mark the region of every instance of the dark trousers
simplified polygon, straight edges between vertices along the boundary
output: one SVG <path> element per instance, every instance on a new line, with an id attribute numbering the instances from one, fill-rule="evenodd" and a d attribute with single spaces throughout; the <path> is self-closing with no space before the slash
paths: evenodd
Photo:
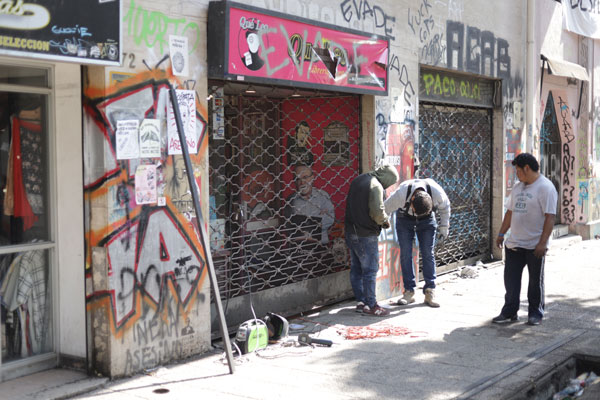
<path id="1" fill-rule="evenodd" d="M 545 305 L 544 300 L 544 271 L 545 257 L 539 258 L 534 255 L 534 250 L 519 248 L 510 249 L 506 247 L 505 252 L 506 258 L 504 272 L 504 283 L 506 291 L 505 298 L 505 303 L 500 314 L 510 317 L 517 314 L 519 309 L 520 299 L 521 284 L 523 269 L 527 264 L 529 276 L 529 282 L 527 295 L 529 304 L 528 311 L 528 317 L 536 317 L 543 318 Z"/>

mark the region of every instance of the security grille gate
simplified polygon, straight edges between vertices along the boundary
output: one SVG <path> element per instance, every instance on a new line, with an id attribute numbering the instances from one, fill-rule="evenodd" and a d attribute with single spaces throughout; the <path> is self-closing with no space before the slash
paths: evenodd
<path id="1" fill-rule="evenodd" d="M 209 88 L 209 127 L 210 227 L 212 252 L 222 298 L 230 298 L 321 276 L 346 269 L 349 264 L 343 233 L 345 199 L 351 180 L 359 174 L 359 96 L 334 96 L 305 92 L 301 98 L 293 90 L 253 87 L 254 94 L 245 93 L 249 86 L 232 83 Z"/>
<path id="2" fill-rule="evenodd" d="M 451 212 L 449 238 L 444 242 L 436 245 L 435 254 L 437 266 L 449 268 L 453 263 L 474 258 L 488 258 L 490 253 L 491 205 L 491 119 L 491 110 L 420 103 L 420 147 L 419 151 L 420 167 L 417 174 L 421 178 L 431 178 L 438 182 L 446 192 L 451 202 Z"/>
<path id="3" fill-rule="evenodd" d="M 561 198 L 560 182 L 561 170 L 561 142 L 558 123 L 554 107 L 554 102 L 552 92 L 550 92 L 547 101 L 543 117 L 542 126 L 540 130 L 540 171 L 546 177 L 551 180 L 559 194 L 557 201 L 557 210 L 560 210 Z M 560 223 L 560 213 L 556 213 L 555 219 L 555 223 Z"/>

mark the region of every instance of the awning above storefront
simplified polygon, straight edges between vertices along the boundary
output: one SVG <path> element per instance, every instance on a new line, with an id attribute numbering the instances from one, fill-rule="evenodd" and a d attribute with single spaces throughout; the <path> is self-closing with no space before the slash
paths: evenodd
<path id="1" fill-rule="evenodd" d="M 581 106 L 584 82 L 589 82 L 589 77 L 587 71 L 585 68 L 577 64 L 563 60 L 554 58 L 550 58 L 541 53 L 542 66 L 541 68 L 540 99 L 542 94 L 545 65 L 547 63 L 550 74 L 564 77 L 577 79 L 581 81 L 581 86 L 579 94 L 579 103 L 577 109 L 577 113 L 576 117 L 579 118 Z"/>
<path id="2" fill-rule="evenodd" d="M 555 58 L 551 58 L 546 56 L 542 54 L 541 56 L 542 60 L 547 62 L 550 73 L 554 75 L 578 79 L 584 81 L 589 81 L 589 76 L 585 68 L 577 64 L 563 60 Z"/>

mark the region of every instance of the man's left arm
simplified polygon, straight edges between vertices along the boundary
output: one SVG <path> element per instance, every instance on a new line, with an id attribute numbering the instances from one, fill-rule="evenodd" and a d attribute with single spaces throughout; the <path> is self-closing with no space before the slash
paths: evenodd
<path id="1" fill-rule="evenodd" d="M 440 185 L 433 181 L 431 181 L 430 184 L 432 188 L 432 197 L 433 204 L 440 216 L 440 227 L 449 227 L 449 223 L 451 211 L 451 205 L 448 196 Z"/>
<path id="2" fill-rule="evenodd" d="M 545 255 L 547 248 L 547 243 L 550 236 L 552 232 L 554 226 L 555 214 L 546 213 L 545 216 L 542 234 L 541 235 L 539 241 L 534 250 L 534 255 L 539 258 L 541 258 Z"/>
<path id="3" fill-rule="evenodd" d="M 384 225 L 384 223 L 388 222 L 389 217 L 385 210 L 383 198 L 384 190 L 382 186 L 378 184 L 373 184 L 370 189 L 368 207 L 369 205 L 369 215 L 376 224 L 380 226 Z"/>

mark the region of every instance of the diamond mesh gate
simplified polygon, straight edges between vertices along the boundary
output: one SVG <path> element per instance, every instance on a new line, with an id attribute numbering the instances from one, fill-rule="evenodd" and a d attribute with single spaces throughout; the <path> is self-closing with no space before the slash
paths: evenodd
<path id="1" fill-rule="evenodd" d="M 253 87 L 255 94 L 247 94 L 242 87 L 228 82 L 224 87 L 214 86 L 209 89 L 209 128 L 210 228 L 212 253 L 222 298 L 230 298 L 336 272 L 348 268 L 348 257 L 343 235 L 343 223 L 345 199 L 350 183 L 359 171 L 359 96 L 330 96 L 308 92 L 301 97 L 293 90 Z"/>
<path id="2" fill-rule="evenodd" d="M 421 165 L 417 175 L 421 178 L 431 178 L 438 182 L 446 192 L 451 202 L 450 236 L 444 243 L 436 245 L 435 257 L 438 267 L 475 257 L 488 257 L 490 253 L 491 207 L 491 110 L 420 103 L 420 141 L 419 156 Z"/>
<path id="3" fill-rule="evenodd" d="M 562 149 L 558 123 L 554 108 L 554 101 L 552 92 L 549 92 L 543 117 L 542 124 L 540 131 L 540 172 L 553 183 L 558 193 L 557 206 L 557 210 L 560 210 L 561 198 L 560 182 L 561 176 L 561 151 Z M 558 211 L 555 216 L 555 224 L 560 223 L 560 214 Z"/>

